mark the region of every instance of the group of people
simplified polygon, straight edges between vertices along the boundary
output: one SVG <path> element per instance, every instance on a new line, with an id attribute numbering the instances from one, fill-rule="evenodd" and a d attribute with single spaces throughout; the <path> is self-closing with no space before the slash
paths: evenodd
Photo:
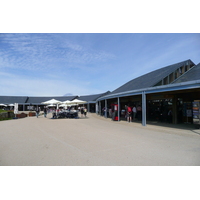
<path id="1" fill-rule="evenodd" d="M 87 114 L 87 110 L 86 107 L 80 107 L 79 106 L 78 111 L 82 112 L 81 113 L 82 118 L 84 114 L 85 118 Z M 37 119 L 38 118 L 41 110 L 41 108 L 37 106 L 35 110 L 36 114 Z M 61 111 L 60 109 L 58 110 L 53 109 L 52 112 L 52 118 L 55 118 L 56 114 L 56 111 L 57 113 Z M 45 106 L 43 110 L 44 114 L 45 119 L 49 110 L 46 106 Z M 69 111 L 72 109 L 68 108 L 68 112 Z"/>
<path id="2" fill-rule="evenodd" d="M 132 108 L 130 105 L 125 105 L 125 113 L 126 111 L 125 116 L 127 118 L 127 122 L 131 122 L 133 119 L 133 122 L 136 118 L 136 116 L 137 114 L 137 118 L 140 120 L 141 120 L 142 114 L 142 108 L 139 104 L 136 108 L 136 104 L 135 106 L 134 104 Z"/>
<path id="3" fill-rule="evenodd" d="M 87 110 L 86 107 L 81 107 L 79 108 L 80 110 L 82 118 L 84 114 L 85 118 L 87 114 Z"/>
<path id="4" fill-rule="evenodd" d="M 128 122 L 135 121 L 136 119 L 138 120 L 142 120 L 142 108 L 140 104 L 131 106 L 129 104 L 125 105 L 125 107 L 126 108 L 121 110 L 121 115 L 125 117 L 126 118 Z M 103 107 L 101 114 L 101 115 L 107 117 L 105 116 L 109 116 L 113 120 L 119 120 L 115 118 L 118 117 L 118 104 L 114 103 L 116 104 L 111 104 L 111 106 L 109 108 Z"/>
<path id="5" fill-rule="evenodd" d="M 36 114 L 37 119 L 38 118 L 41 110 L 41 108 L 37 106 L 35 110 Z M 44 112 L 44 116 L 46 119 L 48 109 L 47 108 L 45 105 L 43 112 Z"/>

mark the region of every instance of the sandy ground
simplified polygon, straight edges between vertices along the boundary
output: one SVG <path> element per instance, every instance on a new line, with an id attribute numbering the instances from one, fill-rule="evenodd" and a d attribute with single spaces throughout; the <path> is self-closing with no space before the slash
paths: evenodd
<path id="1" fill-rule="evenodd" d="M 169 128 L 152 125 L 148 125 L 145 127 L 138 123 L 128 123 L 124 121 L 116 122 L 104 118 L 95 114 L 88 113 L 88 118 L 72 119 L 51 119 L 51 113 L 45 119 L 42 115 L 39 118 L 31 117 L 20 119 L 4 121 L 0 121 L 0 165 L 3 166 L 200 166 L 200 129 L 187 129 Z"/>

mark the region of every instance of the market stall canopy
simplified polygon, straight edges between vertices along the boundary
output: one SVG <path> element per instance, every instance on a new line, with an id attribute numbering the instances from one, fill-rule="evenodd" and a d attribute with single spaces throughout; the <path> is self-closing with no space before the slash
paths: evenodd
<path id="1" fill-rule="evenodd" d="M 49 100 L 44 102 L 40 102 L 43 104 L 56 104 L 63 103 L 61 101 L 54 99 Z"/>
<path id="2" fill-rule="evenodd" d="M 65 103 L 65 107 L 67 105 L 71 105 L 72 103 L 72 101 L 67 100 L 61 103 L 64 105 Z"/>
<path id="3" fill-rule="evenodd" d="M 6 107 L 8 106 L 4 104 L 0 104 L 0 106 L 2 106 Z"/>
<path id="4" fill-rule="evenodd" d="M 48 107 L 56 107 L 58 105 L 50 104 L 48 105 L 46 106 Z"/>
<path id="5" fill-rule="evenodd" d="M 88 102 L 87 101 L 83 101 L 78 99 L 75 99 L 71 101 L 71 104 L 76 104 L 76 105 L 80 104 L 84 104 Z"/>

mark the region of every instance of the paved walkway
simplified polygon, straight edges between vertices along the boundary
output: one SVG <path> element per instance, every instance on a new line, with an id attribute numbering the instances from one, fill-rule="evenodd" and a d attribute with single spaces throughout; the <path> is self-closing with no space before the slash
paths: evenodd
<path id="1" fill-rule="evenodd" d="M 4 121 L 0 121 L 0 165 L 3 166 L 184 166 L 191 166 L 200 165 L 200 130 L 191 128 L 183 129 L 176 127 L 171 128 L 152 125 L 148 125 L 145 127 L 138 123 L 128 123 L 124 121 L 115 122 L 95 114 L 88 113 L 88 118 L 72 119 L 50 119 L 51 113 L 45 119 L 42 115 L 39 118 L 31 117 L 20 119 Z"/>

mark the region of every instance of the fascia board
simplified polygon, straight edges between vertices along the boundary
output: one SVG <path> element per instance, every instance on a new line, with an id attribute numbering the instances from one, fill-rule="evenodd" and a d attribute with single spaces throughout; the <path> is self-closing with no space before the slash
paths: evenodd
<path id="1" fill-rule="evenodd" d="M 191 89 L 200 88 L 200 80 L 194 80 L 196 81 L 191 81 L 180 83 L 165 85 L 153 87 L 145 88 L 139 90 L 125 91 L 127 92 L 116 93 L 112 95 L 107 95 L 103 97 L 96 100 L 97 101 L 108 99 L 122 97 L 135 95 L 139 95 L 143 93 L 144 91 L 147 94 L 159 92 L 175 91 L 178 90 Z"/>

